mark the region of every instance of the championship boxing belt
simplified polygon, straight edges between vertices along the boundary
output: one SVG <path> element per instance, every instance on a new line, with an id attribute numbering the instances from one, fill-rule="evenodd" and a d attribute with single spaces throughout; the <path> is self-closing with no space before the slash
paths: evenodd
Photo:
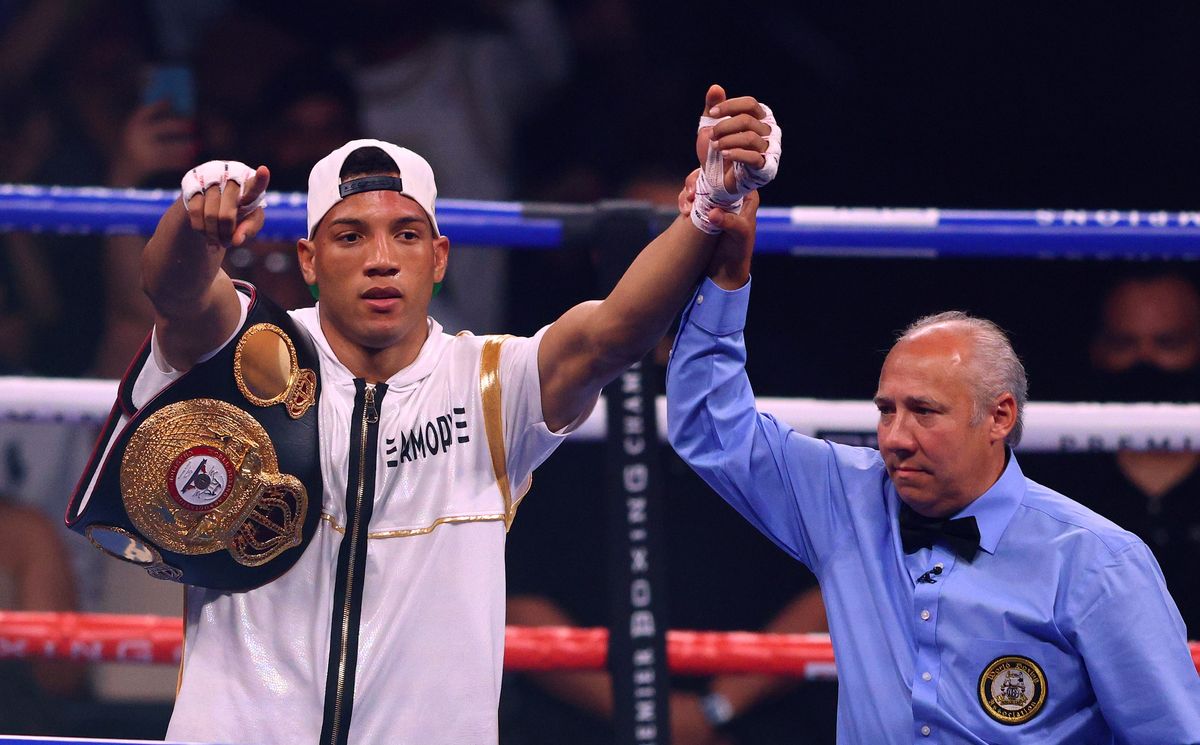
<path id="1" fill-rule="evenodd" d="M 83 534 L 103 553 L 143 566 L 156 578 L 222 590 L 246 590 L 266 583 L 285 573 L 301 556 L 319 521 L 322 491 L 318 430 L 319 365 L 317 352 L 307 332 L 250 285 L 238 282 L 237 289 L 250 297 L 247 319 L 234 338 L 209 360 L 198 364 L 137 409 L 131 396 L 139 371 L 151 362 L 149 338 L 120 384 L 117 400 L 67 509 L 67 526 Z"/>

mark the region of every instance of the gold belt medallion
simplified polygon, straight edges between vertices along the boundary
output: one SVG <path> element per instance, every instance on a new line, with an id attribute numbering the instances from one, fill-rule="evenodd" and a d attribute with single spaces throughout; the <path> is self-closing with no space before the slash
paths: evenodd
<path id="1" fill-rule="evenodd" d="M 185 555 L 203 555 L 226 549 L 238 563 L 251 567 L 263 565 L 286 550 L 299 545 L 308 502 L 305 486 L 294 476 L 280 473 L 275 449 L 265 429 L 248 413 L 226 402 L 213 399 L 195 399 L 169 405 L 147 418 L 132 435 L 121 463 L 120 482 L 125 509 L 135 527 L 150 541 L 166 550 Z"/>
<path id="2" fill-rule="evenodd" d="M 282 403 L 291 418 L 300 419 L 315 401 L 317 378 L 312 370 L 300 368 L 294 343 L 282 329 L 270 323 L 258 323 L 247 329 L 236 346 L 234 360 L 234 378 L 241 393 L 253 404 L 264 407 Z"/>

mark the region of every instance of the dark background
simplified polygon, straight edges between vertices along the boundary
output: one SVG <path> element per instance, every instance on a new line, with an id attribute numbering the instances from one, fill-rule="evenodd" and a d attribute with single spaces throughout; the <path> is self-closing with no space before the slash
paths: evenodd
<path id="1" fill-rule="evenodd" d="M 514 199 L 577 202 L 617 197 L 633 179 L 650 174 L 680 181 L 695 166 L 692 142 L 706 87 L 718 81 L 733 95 L 754 95 L 772 106 L 786 136 L 780 176 L 763 193 L 764 204 L 1012 209 L 1053 208 L 1184 210 L 1197 206 L 1200 3 L 1142 3 L 1119 6 L 947 2 L 797 3 L 635 2 L 631 0 L 556 0 L 568 36 L 570 71 L 516 123 L 509 186 Z M 0 0 L 0 35 L 32 7 L 66 8 L 73 18 L 44 61 L 19 78 L 0 67 L 0 170 L 18 160 L 23 127 L 42 127 L 49 142 L 44 159 L 19 179 L 50 184 L 101 185 L 111 172 L 118 148 L 113 128 L 80 126 L 80 119 L 120 122 L 138 103 L 138 69 L 153 62 L 187 63 L 199 81 L 196 162 L 218 157 L 258 163 L 272 122 L 271 91 L 254 71 L 277 64 L 351 72 L 363 60 L 444 32 L 488 34 L 503 31 L 503 0 L 445 0 L 436 3 L 356 2 L 333 5 L 272 1 L 229 3 L 214 27 L 196 30 L 201 37 L 226 41 L 187 59 L 167 59 L 159 17 L 187 26 L 180 3 L 130 0 L 55 2 Z M 756 259 L 748 336 L 750 374 L 758 394 L 866 399 L 872 396 L 883 354 L 898 331 L 919 315 L 954 308 L 988 316 L 1008 329 L 1027 366 L 1034 400 L 1094 399 L 1085 353 L 1103 290 L 1116 276 L 1141 268 L 1136 262 L 988 259 L 918 260 L 824 259 L 765 256 Z M 17 292 L 28 280 L 12 247 L 0 240 L 0 372 L 42 375 L 90 375 L 102 344 L 107 298 L 99 238 L 38 236 L 37 248 L 46 253 L 55 312 L 42 319 Z M 601 537 L 572 534 L 595 518 L 600 458 L 595 446 L 568 444 L 542 471 L 512 535 L 533 548 L 510 563 L 578 567 L 590 580 L 558 578 L 586 615 L 599 616 L 592 594 Z M 598 295 L 591 257 L 608 246 L 575 245 L 563 252 L 514 251 L 508 286 L 506 332 L 530 334 L 573 304 Z M 767 610 L 725 602 L 718 588 L 741 586 L 776 605 L 809 582 L 802 569 L 756 535 L 725 551 L 756 563 L 762 573 L 746 583 L 732 565 L 695 572 L 680 583 L 679 616 L 700 627 L 709 604 L 711 625 L 752 626 Z M 734 520 L 725 504 L 707 494 L 704 510 L 689 510 L 680 492 L 670 540 L 689 567 L 702 563 L 710 538 Z M 124 727 L 97 724 L 109 709 L 59 716 L 60 733 L 156 736 L 167 713 L 130 711 Z M 215 112 L 232 128 L 217 147 L 208 117 Z M 827 691 L 818 711 L 820 741 L 832 726 Z M 698 490 L 678 461 L 666 466 L 678 483 Z M 574 498 L 587 505 L 568 519 L 552 511 Z M 1200 264 L 1179 262 L 1177 268 L 1200 282 Z M 175 171 L 147 185 L 173 187 Z M 451 287 L 471 287 L 451 266 Z M 0 732 L 29 727 L 0 718 Z M 764 577 L 779 583 L 759 593 Z"/>
<path id="2" fill-rule="evenodd" d="M 559 1 L 556 5 L 566 30 L 571 71 L 532 105 L 515 126 L 509 191 L 526 200 L 585 201 L 618 196 L 631 180 L 648 174 L 679 180 L 693 167 L 692 136 L 706 86 L 720 81 L 732 95 L 752 94 L 772 105 L 786 134 L 781 176 L 763 193 L 766 205 L 931 206 L 950 208 L 1186 209 L 1194 204 L 1198 169 L 1195 33 L 1200 23 L 1200 5 L 1148 3 L 1100 10 L 1027 4 L 897 3 L 766 3 Z M 208 53 L 167 60 L 162 30 L 180 10 L 168 2 L 67 3 L 77 19 L 51 54 L 26 78 L 5 84 L 1 119 L 11 137 L 28 111 L 46 108 L 56 113 L 55 143 L 31 182 L 101 185 L 117 148 L 113 142 L 82 134 L 67 100 L 91 96 L 89 107 L 117 120 L 137 104 L 137 68 L 163 61 L 189 64 L 198 78 L 198 156 L 261 161 L 263 133 L 271 128 L 271 87 L 258 91 L 254 70 L 288 62 L 304 77 L 320 66 L 349 74 L 365 60 L 443 32 L 486 34 L 503 32 L 503 0 L 464 0 L 412 5 L 368 0 L 339 11 L 270 0 L 225 3 L 226 12 L 195 30 Z M 1009 329 L 1029 368 L 1034 399 L 1079 398 L 1083 342 L 1094 317 L 1093 303 L 1111 273 L 1128 270 L 1126 263 L 1017 260 L 883 260 L 759 258 L 749 334 L 752 376 L 762 393 L 866 398 L 871 393 L 881 356 L 895 332 L 922 313 L 957 307 L 989 316 Z M 41 374 L 87 374 L 97 351 L 103 318 L 93 310 L 105 300 L 97 251 L 47 240 L 68 314 L 39 337 L 54 338 L 8 369 Z M 515 252 L 504 330 L 529 333 L 597 290 L 585 251 L 573 257 Z M 106 38 L 126 56 L 104 81 L 79 81 Z M 21 311 L 11 299 L 18 275 L 0 265 L 0 310 Z M 0 30 L 10 28 L 21 12 L 41 2 L 0 1 Z M 234 122 L 234 133 L 215 145 L 207 119 L 215 111 Z M 757 365 L 760 349 L 788 364 Z M 179 178 L 172 171 L 154 184 L 170 186 Z"/>
<path id="3" fill-rule="evenodd" d="M 662 170 L 691 168 L 686 141 L 706 84 L 718 80 L 734 95 L 750 93 L 771 104 L 785 132 L 785 151 L 779 179 L 764 191 L 764 204 L 1004 208 L 1188 209 L 1196 202 L 1198 54 L 1192 37 L 1200 21 L 1200 6 L 1151 4 L 1112 9 L 941 3 L 765 3 L 734 9 L 718 3 L 656 3 L 637 8 L 643 44 L 611 65 L 586 65 L 547 120 L 531 124 L 530 153 L 591 157 L 616 185 L 631 166 L 627 155 L 647 139 L 660 145 Z M 1103 285 L 1131 266 L 1082 261 L 817 259 L 770 256 L 757 259 L 748 337 L 751 376 L 760 394 L 866 398 L 872 394 L 882 356 L 896 331 L 923 313 L 955 308 L 989 316 L 1011 331 L 1018 351 L 1027 360 L 1034 399 L 1084 399 L 1085 346 Z"/>

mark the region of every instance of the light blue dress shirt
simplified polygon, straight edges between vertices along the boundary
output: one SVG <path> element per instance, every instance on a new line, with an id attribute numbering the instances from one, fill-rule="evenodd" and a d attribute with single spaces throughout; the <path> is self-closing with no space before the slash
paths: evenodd
<path id="1" fill-rule="evenodd" d="M 1141 540 L 1077 503 L 1025 478 L 1012 455 L 998 482 L 960 513 L 977 519 L 982 549 L 970 563 L 940 543 L 908 555 L 902 550 L 898 528 L 899 499 L 877 450 L 844 446 L 799 435 L 769 415 L 758 414 L 745 369 L 744 327 L 750 287 L 728 293 L 706 280 L 685 313 L 668 371 L 668 421 L 672 446 L 719 494 L 774 542 L 811 569 L 821 582 L 839 678 L 838 743 L 881 745 L 888 743 L 1143 743 L 1153 745 L 1200 743 L 1200 680 L 1189 654 L 1184 626 L 1153 555 Z M 934 583 L 917 581 L 940 564 Z"/>

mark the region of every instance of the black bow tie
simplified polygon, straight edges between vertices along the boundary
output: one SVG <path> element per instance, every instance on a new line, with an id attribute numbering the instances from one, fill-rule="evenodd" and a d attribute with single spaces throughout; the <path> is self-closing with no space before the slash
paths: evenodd
<path id="1" fill-rule="evenodd" d="M 902 504 L 899 516 L 900 535 L 905 553 L 913 553 L 922 548 L 931 548 L 935 542 L 941 541 L 949 546 L 955 553 L 969 561 L 973 560 L 978 550 L 980 535 L 975 517 L 971 516 L 953 519 L 931 518 L 920 515 L 906 504 Z"/>

